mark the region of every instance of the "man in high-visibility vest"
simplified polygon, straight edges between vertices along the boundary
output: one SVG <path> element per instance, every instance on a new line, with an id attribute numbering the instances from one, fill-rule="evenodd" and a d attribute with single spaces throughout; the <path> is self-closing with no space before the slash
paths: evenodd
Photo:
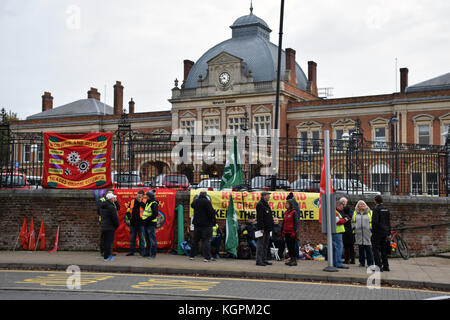
<path id="1" fill-rule="evenodd" d="M 155 190 L 146 192 L 146 203 L 144 211 L 142 217 L 144 227 L 144 231 L 146 246 L 144 257 L 148 257 L 152 259 L 156 257 L 157 248 L 156 231 L 158 211 L 158 202 L 155 198 Z"/>
<path id="2" fill-rule="evenodd" d="M 144 190 L 139 190 L 136 196 L 136 198 L 131 201 L 127 209 L 125 216 L 125 223 L 129 226 L 130 232 L 130 251 L 126 256 L 133 256 L 136 249 L 136 236 L 139 235 L 139 247 L 141 256 L 144 256 L 145 252 L 145 246 L 144 229 L 142 217 L 145 209 L 145 203 L 143 202 L 144 194 Z"/>
<path id="3" fill-rule="evenodd" d="M 341 201 L 336 201 L 336 231 L 332 234 L 333 254 L 333 263 L 334 267 L 345 269 L 349 269 L 349 267 L 343 265 L 342 260 L 343 241 L 342 238 L 344 232 L 345 234 L 345 228 L 344 224 L 350 219 L 347 217 L 343 218 L 340 212 L 343 212 L 344 206 Z"/>

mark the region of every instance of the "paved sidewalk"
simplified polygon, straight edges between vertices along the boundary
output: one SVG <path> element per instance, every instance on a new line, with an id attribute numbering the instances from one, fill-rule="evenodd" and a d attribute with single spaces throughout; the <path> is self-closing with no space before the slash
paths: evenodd
<path id="1" fill-rule="evenodd" d="M 98 252 L 77 252 L 61 251 L 57 253 L 20 251 L 0 251 L 0 269 L 31 269 L 64 270 L 70 265 L 78 265 L 82 271 L 111 272 L 138 273 L 173 274 L 230 277 L 242 277 L 264 279 L 277 279 L 353 283 L 360 283 L 365 284 L 371 275 L 367 273 L 367 269 L 354 265 L 350 265 L 348 270 L 341 269 L 337 272 L 326 272 L 322 269 L 327 266 L 327 261 L 312 261 L 300 260 L 297 267 L 289 267 L 280 261 L 272 261 L 273 265 L 264 267 L 256 266 L 254 260 L 219 259 L 218 261 L 206 263 L 200 256 L 191 261 L 185 256 L 158 253 L 156 260 L 143 258 L 138 255 L 128 257 L 123 253 L 117 253 L 114 261 L 105 262 Z M 390 259 L 390 272 L 381 273 L 381 285 L 395 285 L 403 287 L 428 288 L 433 288 L 450 291 L 450 259 L 435 257 L 420 257 L 407 260 L 399 259 Z"/>

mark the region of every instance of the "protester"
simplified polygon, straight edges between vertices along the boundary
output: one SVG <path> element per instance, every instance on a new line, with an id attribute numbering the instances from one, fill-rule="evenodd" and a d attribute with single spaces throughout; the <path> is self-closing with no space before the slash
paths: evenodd
<path id="1" fill-rule="evenodd" d="M 126 256 L 133 256 L 136 249 L 136 236 L 139 235 L 139 243 L 140 255 L 143 256 L 145 255 L 145 243 L 144 228 L 143 221 L 141 217 L 143 215 L 145 208 L 145 203 L 143 202 L 144 194 L 144 190 L 139 190 L 137 194 L 135 199 L 132 200 L 126 212 L 125 219 L 128 223 L 130 231 L 130 251 Z"/>
<path id="2" fill-rule="evenodd" d="M 217 223 L 213 226 L 212 230 L 212 234 L 211 247 L 214 247 L 215 250 L 213 255 L 212 256 L 213 258 L 218 259 L 219 259 L 219 255 L 221 243 L 221 239 L 222 239 L 220 230 L 218 225 Z"/>
<path id="3" fill-rule="evenodd" d="M 272 263 L 268 262 L 268 250 L 270 238 L 270 232 L 272 231 L 274 222 L 273 221 L 273 216 L 272 211 L 268 203 L 270 199 L 270 193 L 265 191 L 261 193 L 261 199 L 258 203 L 256 207 L 257 217 L 257 228 L 260 233 L 262 233 L 262 236 L 258 237 L 257 240 L 256 261 L 256 265 L 261 266 L 271 265 Z"/>
<path id="4" fill-rule="evenodd" d="M 297 266 L 297 259 L 298 251 L 296 252 L 296 248 L 295 244 L 296 240 L 296 232 L 298 229 L 299 222 L 298 220 L 298 216 L 294 207 L 294 201 L 296 201 L 292 198 L 286 201 L 286 210 L 284 214 L 283 229 L 283 233 L 287 248 L 288 248 L 290 258 L 290 262 L 286 262 L 286 265 L 291 266 Z"/>
<path id="5" fill-rule="evenodd" d="M 103 236 L 104 244 L 103 242 L 104 252 L 104 261 L 113 261 L 114 259 L 112 252 L 112 247 L 114 240 L 114 235 L 115 231 L 119 226 L 119 220 L 117 210 L 114 204 L 116 201 L 116 196 L 112 193 L 108 193 L 105 198 L 107 200 L 102 203 L 100 213 L 101 211 L 101 228 Z"/>
<path id="6" fill-rule="evenodd" d="M 350 268 L 343 265 L 342 260 L 342 253 L 343 243 L 342 236 L 345 231 L 345 227 L 344 225 L 348 220 L 348 218 L 343 218 L 340 212 L 343 212 L 344 206 L 342 202 L 338 201 L 336 203 L 336 231 L 332 234 L 333 256 L 333 265 L 338 268 L 346 269 Z"/>
<path id="7" fill-rule="evenodd" d="M 102 198 L 99 199 L 97 203 L 97 207 L 98 219 L 100 227 L 101 227 L 101 206 L 106 200 L 107 193 L 108 194 L 113 194 L 113 190 L 109 189 L 107 191 Z M 100 253 L 103 257 L 104 251 L 104 242 L 103 233 L 101 233 L 99 244 L 100 252 Z M 116 209 L 118 213 L 120 209 L 120 205 L 118 201 L 116 201 L 115 200 L 114 205 L 116 208 Z"/>
<path id="8" fill-rule="evenodd" d="M 193 260 L 197 253 L 200 240 L 204 241 L 203 242 L 203 256 L 205 262 L 215 261 L 215 259 L 211 257 L 211 248 L 212 228 L 216 223 L 215 210 L 214 210 L 210 201 L 207 197 L 207 193 L 203 191 L 200 193 L 198 198 L 194 200 L 191 206 L 194 210 L 193 220 L 194 230 L 194 237 L 192 249 L 190 255 L 190 259 Z"/>
<path id="9" fill-rule="evenodd" d="M 157 221 L 157 217 L 159 212 L 158 207 L 159 203 L 155 198 L 155 190 L 146 192 L 146 202 L 144 212 L 142 217 L 144 229 L 144 234 L 145 238 L 146 246 L 144 257 L 152 259 L 156 258 L 157 248 L 156 229 Z"/>
<path id="10" fill-rule="evenodd" d="M 257 230 L 256 220 L 254 214 L 252 214 L 247 221 L 244 226 L 242 230 L 242 233 L 245 237 L 251 249 L 253 257 L 254 256 L 256 255 L 257 241 L 256 243 L 255 233 Z"/>
<path id="11" fill-rule="evenodd" d="M 287 197 L 286 200 L 293 199 L 294 207 L 293 209 L 296 211 L 298 221 L 300 222 L 300 209 L 299 205 L 294 196 L 293 192 L 290 192 Z M 300 233 L 299 228 L 298 229 L 296 232 L 296 236 L 295 247 L 297 254 L 299 251 Z"/>
<path id="12" fill-rule="evenodd" d="M 360 267 L 364 267 L 366 259 L 367 259 L 368 266 L 373 267 L 373 256 L 371 248 L 372 224 L 372 212 L 365 202 L 361 199 L 356 205 L 352 220 L 352 227 L 354 231 L 355 235 L 355 243 L 358 244 L 359 250 L 359 257 Z"/>
<path id="13" fill-rule="evenodd" d="M 390 213 L 389 209 L 384 206 L 382 197 L 379 195 L 377 195 L 374 200 L 376 206 L 373 211 L 372 222 L 372 242 L 374 258 L 375 264 L 379 267 L 380 271 L 390 271 L 389 267 L 388 258 L 388 249 L 387 242 L 390 242 L 391 227 L 390 224 Z"/>
<path id="14" fill-rule="evenodd" d="M 282 259 L 284 258 L 285 244 L 285 242 L 282 235 L 282 226 L 279 222 L 279 219 L 275 217 L 273 220 L 274 222 L 271 239 L 269 247 L 269 249 L 274 246 L 279 249 L 278 250 L 278 256 Z"/>
<path id="15" fill-rule="evenodd" d="M 345 233 L 343 234 L 344 256 L 344 264 L 355 264 L 355 253 L 354 249 L 355 237 L 353 233 L 351 222 L 352 216 L 352 211 L 349 205 L 348 207 L 348 202 L 347 198 L 343 197 L 339 201 L 343 204 L 344 208 L 343 209 L 342 216 L 348 218 L 348 221 L 344 225 L 345 229 Z"/>

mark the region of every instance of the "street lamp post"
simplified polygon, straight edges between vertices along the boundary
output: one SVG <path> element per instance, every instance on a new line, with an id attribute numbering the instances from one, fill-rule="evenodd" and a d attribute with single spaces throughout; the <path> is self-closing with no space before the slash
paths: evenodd
<path id="1" fill-rule="evenodd" d="M 283 27 L 284 11 L 284 0 L 281 0 L 280 19 L 279 39 L 278 50 L 277 73 L 276 99 L 275 108 L 274 130 L 275 138 L 275 143 L 279 144 L 279 136 L 278 132 L 279 128 L 278 126 L 279 118 L 280 90 L 281 72 L 281 66 L 282 44 Z M 277 165 L 275 159 L 277 159 L 277 155 L 273 151 L 274 149 L 272 145 L 272 168 L 273 168 L 271 184 L 271 190 L 275 190 L 276 186 L 276 181 L 277 169 L 275 166 Z"/>
<path id="2" fill-rule="evenodd" d="M 450 193 L 449 187 L 450 177 L 450 124 L 447 131 L 442 133 L 442 136 L 444 136 L 446 140 L 445 141 L 445 151 L 446 155 L 445 172 L 446 176 L 445 176 L 446 196 L 448 197 Z"/>
<path id="3" fill-rule="evenodd" d="M 399 183 L 398 178 L 398 151 L 397 134 L 397 130 L 396 130 L 398 122 L 397 111 L 390 120 L 391 124 L 391 148 L 395 153 L 394 152 L 393 170 L 394 172 L 392 186 L 393 186 L 393 190 L 395 190 L 395 194 L 398 194 L 398 187 Z"/>

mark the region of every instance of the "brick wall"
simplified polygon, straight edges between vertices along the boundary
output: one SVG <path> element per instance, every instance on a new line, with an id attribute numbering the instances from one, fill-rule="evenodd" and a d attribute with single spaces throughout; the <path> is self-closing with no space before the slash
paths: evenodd
<path id="1" fill-rule="evenodd" d="M 0 250 L 9 249 L 13 247 L 25 216 L 29 225 L 31 217 L 34 217 L 35 230 L 38 234 L 41 221 L 45 220 L 46 242 L 46 247 L 52 249 L 57 226 L 60 225 L 60 250 L 98 250 L 100 230 L 98 223 L 97 213 L 92 191 L 62 190 L 0 190 Z M 413 254 L 420 255 L 426 255 L 450 250 L 450 214 L 449 208 L 450 200 L 446 198 L 418 197 L 385 197 L 385 205 L 391 210 L 393 227 L 402 223 L 406 226 L 415 228 L 403 230 L 401 234 L 408 244 Z M 326 237 L 321 232 L 320 224 L 316 221 L 301 221 L 301 236 L 302 244 L 309 242 L 313 244 L 326 243 Z M 189 211 L 189 192 L 177 192 L 176 205 L 183 204 L 185 233 L 190 224 Z M 371 198 L 349 196 L 349 205 L 354 206 L 358 200 L 364 199 L 371 208 L 375 206 Z M 174 243 L 177 244 L 177 222 L 175 220 Z M 220 228 L 224 228 L 226 220 L 218 220 Z M 446 225 L 428 226 L 446 223 Z"/>

